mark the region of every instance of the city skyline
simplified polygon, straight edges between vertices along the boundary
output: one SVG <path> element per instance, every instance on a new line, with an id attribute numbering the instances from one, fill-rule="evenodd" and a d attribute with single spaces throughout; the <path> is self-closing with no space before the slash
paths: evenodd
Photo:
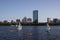
<path id="1" fill-rule="evenodd" d="M 54 18 L 59 18 L 60 20 L 60 14 L 59 16 L 60 12 L 60 0 L 0 0 L 0 21 L 7 20 L 9 21 L 10 20 L 22 19 L 22 18 L 26 16 L 26 17 L 34 19 L 33 18 L 33 10 L 38 10 L 39 11 L 38 16 L 38 21 L 40 22 L 47 21 L 47 17 Z"/>

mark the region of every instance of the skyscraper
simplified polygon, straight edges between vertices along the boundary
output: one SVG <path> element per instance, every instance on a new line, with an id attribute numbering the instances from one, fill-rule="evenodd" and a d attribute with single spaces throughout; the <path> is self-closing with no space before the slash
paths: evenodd
<path id="1" fill-rule="evenodd" d="M 38 23 L 38 10 L 34 10 L 33 13 L 33 23 Z"/>

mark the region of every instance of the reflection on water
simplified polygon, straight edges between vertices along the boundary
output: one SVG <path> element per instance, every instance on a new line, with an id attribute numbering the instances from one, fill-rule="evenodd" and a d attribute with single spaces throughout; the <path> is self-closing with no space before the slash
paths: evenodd
<path id="1" fill-rule="evenodd" d="M 50 32 L 47 32 L 47 40 L 51 40 L 51 36 Z"/>
<path id="2" fill-rule="evenodd" d="M 39 39 L 38 36 L 39 38 L 38 32 L 39 34 L 38 29 L 38 27 L 36 26 L 33 27 L 33 33 L 32 31 L 33 35 L 33 40 L 38 40 Z"/>
<path id="3" fill-rule="evenodd" d="M 51 31 L 49 32 L 46 31 L 46 26 L 23 26 L 23 30 L 20 31 L 18 30 L 17 29 L 14 25 L 13 27 L 11 26 L 0 26 L 0 40 L 60 40 L 60 27 L 58 26 L 51 26 Z"/>

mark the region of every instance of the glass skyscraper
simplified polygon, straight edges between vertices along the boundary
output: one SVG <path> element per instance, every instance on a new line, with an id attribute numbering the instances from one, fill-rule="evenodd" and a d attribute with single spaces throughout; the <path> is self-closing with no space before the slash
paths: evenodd
<path id="1" fill-rule="evenodd" d="M 33 23 L 38 23 L 38 10 L 34 10 L 33 13 Z"/>

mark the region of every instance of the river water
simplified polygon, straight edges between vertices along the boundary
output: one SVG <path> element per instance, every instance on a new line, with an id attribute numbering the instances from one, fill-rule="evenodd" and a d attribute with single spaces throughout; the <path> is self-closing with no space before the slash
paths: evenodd
<path id="1" fill-rule="evenodd" d="M 16 26 L 0 26 L 0 40 L 60 40 L 60 26 L 51 26 L 50 25 L 51 29 L 48 33 L 46 29 L 48 27 L 44 26 L 21 26 L 24 28 L 22 30 L 18 30 Z"/>

